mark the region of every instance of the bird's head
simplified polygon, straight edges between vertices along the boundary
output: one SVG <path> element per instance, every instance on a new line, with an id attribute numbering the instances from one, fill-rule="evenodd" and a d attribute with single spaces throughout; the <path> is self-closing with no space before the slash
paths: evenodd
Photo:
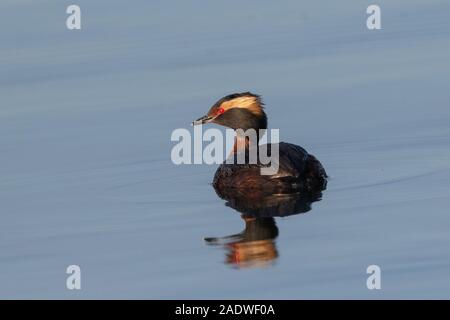
<path id="1" fill-rule="evenodd" d="M 260 96 L 249 92 L 244 92 L 227 95 L 216 102 L 210 109 L 206 115 L 193 122 L 192 125 L 196 125 L 208 123 L 214 123 L 234 129 L 244 129 L 242 130 L 253 129 L 258 130 L 267 128 L 267 118 L 263 108 L 263 103 Z"/>

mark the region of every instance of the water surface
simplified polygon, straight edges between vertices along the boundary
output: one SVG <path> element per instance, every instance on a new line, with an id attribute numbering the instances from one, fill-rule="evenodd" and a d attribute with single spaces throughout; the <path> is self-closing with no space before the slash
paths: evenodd
<path id="1" fill-rule="evenodd" d="M 0 298 L 435 298 L 450 298 L 449 213 L 450 189 L 450 63 L 450 4 L 446 1 L 377 1 L 382 9 L 382 31 L 368 31 L 365 24 L 368 1 L 216 1 L 208 3 L 197 1 L 76 1 L 82 7 L 82 31 L 69 31 L 65 27 L 67 1 L 7 1 L 0 3 L 0 177 Z M 260 248 L 271 256 L 270 263 L 243 268 L 226 262 L 231 250 L 221 245 L 211 245 L 203 239 L 238 234 L 247 226 L 240 213 L 218 197 L 210 184 L 216 165 L 176 166 L 170 161 L 170 133 L 177 128 L 189 128 L 189 123 L 205 113 L 216 100 L 225 94 L 249 90 L 263 95 L 271 128 L 279 128 L 282 140 L 301 145 L 320 159 L 331 178 L 321 201 L 312 203 L 310 212 L 267 220 L 262 229 L 268 231 Z M 65 268 L 72 263 L 82 267 L 82 291 L 67 291 Z M 367 265 L 378 264 L 382 270 L 382 291 L 366 289 Z"/>

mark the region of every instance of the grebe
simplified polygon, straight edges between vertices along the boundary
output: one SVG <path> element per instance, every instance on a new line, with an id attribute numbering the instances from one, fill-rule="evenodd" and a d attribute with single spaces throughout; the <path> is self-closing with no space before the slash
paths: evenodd
<path id="1" fill-rule="evenodd" d="M 236 164 L 235 160 L 233 164 L 225 163 L 221 164 L 214 175 L 213 186 L 219 194 L 221 190 L 233 189 L 256 190 L 268 194 L 283 194 L 295 192 L 314 192 L 326 189 L 327 175 L 322 165 L 316 158 L 301 147 L 293 144 L 281 142 L 278 146 L 279 152 L 278 171 L 271 175 L 262 175 L 260 169 L 263 165 L 258 156 L 257 163 Z M 264 111 L 264 105 L 260 96 L 248 92 L 227 95 L 219 100 L 212 106 L 207 114 L 192 123 L 194 125 L 209 123 L 215 123 L 235 130 L 240 129 L 244 130 L 253 129 L 257 132 L 267 129 L 267 117 Z M 232 156 L 236 158 L 239 151 L 247 154 L 252 145 L 248 137 L 237 134 L 235 140 Z M 267 144 L 267 149 L 270 153 L 272 144 Z M 256 148 L 260 147 L 256 141 Z"/>

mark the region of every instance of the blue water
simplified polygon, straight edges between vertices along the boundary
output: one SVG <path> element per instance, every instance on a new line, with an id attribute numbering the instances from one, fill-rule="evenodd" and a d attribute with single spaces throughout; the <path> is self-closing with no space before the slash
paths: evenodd
<path id="1" fill-rule="evenodd" d="M 450 298 L 450 213 L 450 90 L 450 3 L 446 1 L 377 1 L 382 10 L 382 30 L 368 31 L 365 24 L 368 1 L 217 1 L 206 3 L 202 1 L 75 1 L 82 8 L 82 31 L 68 31 L 65 26 L 67 1 L 3 1 L 0 5 L 0 237 L 0 298 L 366 298 Z M 175 128 L 186 128 L 224 94 L 249 90 L 264 95 L 270 128 L 279 128 L 282 140 L 301 145 L 321 160 L 331 178 L 327 189 L 308 213 L 275 219 L 279 234 L 263 243 L 270 261 L 245 267 L 226 262 L 229 247 L 208 245 L 203 238 L 225 236 L 241 232 L 245 225 L 239 213 L 217 196 L 210 184 L 217 165 L 175 165 L 170 161 L 171 133 Z M 73 264 L 81 266 L 82 290 L 66 290 L 66 267 Z M 381 290 L 366 289 L 366 267 L 375 264 L 382 268 Z"/>

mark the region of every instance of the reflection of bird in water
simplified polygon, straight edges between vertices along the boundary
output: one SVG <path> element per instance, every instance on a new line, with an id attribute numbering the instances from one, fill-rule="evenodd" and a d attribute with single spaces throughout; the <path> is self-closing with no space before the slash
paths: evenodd
<path id="1" fill-rule="evenodd" d="M 251 190 L 256 189 L 264 189 L 268 192 L 275 193 L 289 193 L 326 187 L 327 174 L 319 161 L 300 146 L 288 143 L 271 144 L 259 145 L 259 141 L 267 127 L 267 119 L 260 96 L 247 92 L 225 96 L 214 104 L 206 115 L 193 122 L 193 126 L 208 123 L 215 123 L 236 130 L 235 144 L 230 159 L 234 159 L 233 163 L 223 163 L 216 172 L 213 182 L 214 187 L 222 188 L 235 188 Z M 278 149 L 278 158 L 270 165 L 276 164 L 276 170 L 270 174 L 261 174 L 261 169 L 267 167 L 258 151 L 255 163 L 248 160 L 254 150 L 262 150 L 267 147 L 267 154 L 272 154 L 272 151 Z M 250 129 L 254 130 L 257 139 L 251 139 L 244 132 Z M 243 155 L 246 162 L 239 164 L 239 155 Z"/>
<path id="2" fill-rule="evenodd" d="M 223 237 L 213 237 L 205 238 L 206 244 L 223 246 L 226 250 L 226 263 L 239 267 L 253 267 L 270 265 L 278 256 L 278 252 L 275 241 L 278 235 L 278 229 L 276 225 L 274 217 L 281 216 L 288 216 L 308 212 L 311 208 L 311 203 L 321 199 L 321 191 L 306 195 L 301 195 L 297 193 L 288 195 L 266 195 L 259 193 L 248 194 L 237 190 L 220 190 L 216 188 L 216 191 L 219 196 L 227 201 L 226 205 L 242 213 L 241 217 L 245 222 L 245 228 L 241 233 Z"/>
<path id="3" fill-rule="evenodd" d="M 242 217 L 245 221 L 245 229 L 240 233 L 220 238 L 204 238 L 209 245 L 221 245 L 225 247 L 227 251 L 226 258 L 226 263 L 242 267 L 246 267 L 263 266 L 271 262 L 278 257 L 278 253 L 276 247 L 274 239 L 278 236 L 278 229 L 273 218 L 262 218 Z"/>
<path id="4" fill-rule="evenodd" d="M 215 186 L 215 190 L 218 196 L 227 201 L 226 205 L 242 213 L 246 216 L 261 217 L 280 217 L 298 214 L 308 212 L 311 208 L 311 203 L 317 201 L 321 200 L 322 193 L 322 189 L 312 191 L 308 193 L 275 194 L 267 193 L 263 190 L 252 190 L 252 192 L 246 192 L 246 190 L 237 189 L 221 188 Z"/>

